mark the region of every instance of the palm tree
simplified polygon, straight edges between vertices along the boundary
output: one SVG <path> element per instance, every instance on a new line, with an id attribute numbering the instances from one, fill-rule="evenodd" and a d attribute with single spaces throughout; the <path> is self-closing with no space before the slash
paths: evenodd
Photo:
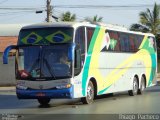
<path id="1" fill-rule="evenodd" d="M 88 17 L 84 19 L 86 20 L 84 21 L 93 22 L 102 22 L 103 18 L 104 17 L 98 17 L 98 15 L 94 15 L 96 16 L 93 16 L 93 18 Z"/>
<path id="2" fill-rule="evenodd" d="M 60 19 L 62 20 L 60 21 L 68 21 L 72 22 L 76 20 L 76 15 L 74 14 L 72 14 L 68 11 L 62 14 Z"/>
<path id="3" fill-rule="evenodd" d="M 139 24 L 135 23 L 137 24 L 132 24 L 130 27 L 131 32 L 132 31 L 136 31 L 143 32 L 145 33 L 150 32 L 149 28 L 141 24 Z"/>
<path id="4" fill-rule="evenodd" d="M 158 32 L 160 32 L 160 7 L 155 3 L 153 10 L 150 10 L 148 7 L 146 11 L 139 12 L 141 13 L 139 14 L 140 20 L 140 25 L 141 23 L 143 27 L 143 25 L 145 26 L 147 26 L 145 27 L 149 29 L 148 33 L 149 32 L 150 32 L 156 35 L 157 35 Z M 134 28 L 133 25 L 134 27 L 134 24 L 130 26 L 132 27 L 132 28 Z M 138 30 L 141 31 L 143 32 L 143 30 Z M 131 29 L 133 30 L 135 29 L 133 29 Z"/>

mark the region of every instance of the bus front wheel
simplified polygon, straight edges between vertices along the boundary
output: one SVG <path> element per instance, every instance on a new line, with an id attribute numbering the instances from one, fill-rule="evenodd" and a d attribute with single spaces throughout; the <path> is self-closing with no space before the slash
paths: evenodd
<path id="1" fill-rule="evenodd" d="M 40 104 L 41 105 L 45 106 L 49 104 L 50 100 L 51 99 L 38 99 L 38 101 Z"/>
<path id="2" fill-rule="evenodd" d="M 81 98 L 82 103 L 85 104 L 91 104 L 94 100 L 94 86 L 92 82 L 93 81 L 89 81 L 87 88 L 87 96 L 83 98 Z"/>
<path id="3" fill-rule="evenodd" d="M 139 89 L 138 84 L 138 82 L 137 77 L 134 77 L 132 90 L 129 90 L 128 92 L 130 96 L 133 96 L 137 94 L 138 92 L 138 87 Z"/>

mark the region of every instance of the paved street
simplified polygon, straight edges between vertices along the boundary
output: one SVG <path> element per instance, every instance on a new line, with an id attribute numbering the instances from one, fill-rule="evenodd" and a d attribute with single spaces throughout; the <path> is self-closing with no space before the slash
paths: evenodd
<path id="1" fill-rule="evenodd" d="M 0 93 L 0 113 L 22 114 L 73 114 L 103 114 L 132 113 L 160 113 L 160 86 L 155 86 L 146 90 L 144 94 L 143 95 L 139 95 L 132 97 L 127 95 L 129 94 L 126 93 L 116 94 L 113 96 L 102 96 L 97 99 L 93 104 L 89 105 L 84 105 L 78 100 L 55 100 L 53 99 L 50 104 L 50 106 L 45 107 L 47 108 L 42 108 L 36 100 L 18 100 L 16 97 L 15 92 L 14 90 L 8 91 L 1 90 Z"/>

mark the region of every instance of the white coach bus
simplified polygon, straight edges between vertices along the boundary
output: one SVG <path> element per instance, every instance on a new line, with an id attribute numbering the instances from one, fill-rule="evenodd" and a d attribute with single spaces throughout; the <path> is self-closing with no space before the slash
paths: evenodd
<path id="1" fill-rule="evenodd" d="M 4 64 L 8 64 L 8 52 L 12 49 L 16 49 L 15 73 L 17 81 L 16 89 L 17 97 L 20 99 L 37 99 L 41 105 L 45 105 L 49 103 L 52 98 L 56 99 L 57 98 L 81 98 L 82 102 L 86 104 L 92 103 L 95 97 L 95 96 L 104 94 L 124 91 L 128 91 L 129 95 L 133 96 L 137 94 L 142 94 L 144 88 L 151 86 L 156 82 L 157 62 L 157 58 L 156 41 L 154 35 L 137 32 L 134 32 L 118 27 L 80 22 L 74 23 L 53 23 L 39 24 L 23 27 L 20 31 L 17 45 L 8 46 L 4 52 L 3 58 Z"/>

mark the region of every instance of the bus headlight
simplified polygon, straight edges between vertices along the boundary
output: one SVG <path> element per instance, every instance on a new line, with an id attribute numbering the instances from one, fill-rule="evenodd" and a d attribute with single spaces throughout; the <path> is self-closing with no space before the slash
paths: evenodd
<path id="1" fill-rule="evenodd" d="M 68 84 L 64 85 L 59 85 L 55 87 L 58 89 L 70 88 L 71 86 L 71 84 Z"/>
<path id="2" fill-rule="evenodd" d="M 26 89 L 28 88 L 25 86 L 19 85 L 15 86 L 19 89 L 27 90 Z"/>

